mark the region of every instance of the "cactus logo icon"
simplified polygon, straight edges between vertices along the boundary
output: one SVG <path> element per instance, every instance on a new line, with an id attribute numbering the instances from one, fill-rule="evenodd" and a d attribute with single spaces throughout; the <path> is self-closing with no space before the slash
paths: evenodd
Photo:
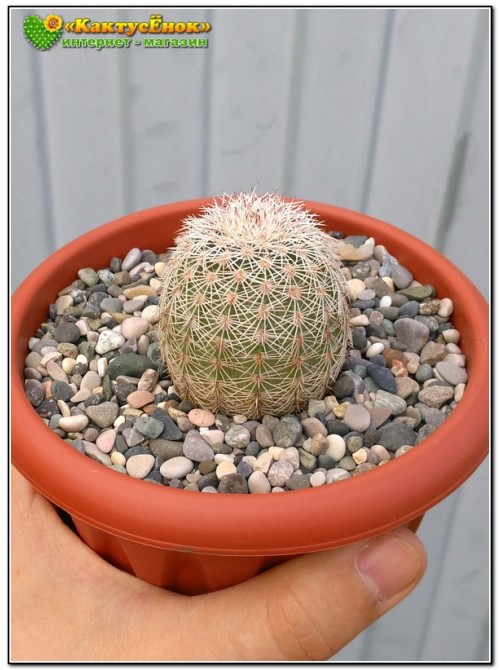
<path id="1" fill-rule="evenodd" d="M 42 51 L 48 50 L 59 40 L 63 30 L 63 21 L 61 17 L 57 15 L 50 14 L 43 21 L 38 15 L 31 15 L 25 18 L 23 26 L 24 34 L 27 40 L 36 48 Z"/>

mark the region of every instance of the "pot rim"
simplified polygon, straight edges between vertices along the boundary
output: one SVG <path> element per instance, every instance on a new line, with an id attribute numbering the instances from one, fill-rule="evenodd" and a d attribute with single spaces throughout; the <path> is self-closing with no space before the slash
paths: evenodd
<path id="1" fill-rule="evenodd" d="M 488 454 L 489 420 L 488 386 L 489 374 L 489 315 L 487 302 L 464 274 L 436 250 L 406 232 L 365 214 L 323 203 L 294 199 L 318 214 L 320 220 L 329 220 L 328 227 L 347 225 L 349 235 L 367 231 L 416 276 L 435 286 L 439 297 L 450 297 L 459 310 L 451 318 L 461 333 L 461 348 L 467 354 L 469 379 L 462 400 L 441 426 L 404 456 L 355 478 L 320 487 L 277 494 L 236 494 L 208 495 L 150 484 L 123 475 L 76 452 L 42 422 L 24 393 L 24 359 L 28 351 L 27 341 L 45 317 L 48 301 L 36 303 L 37 292 L 64 288 L 94 252 L 109 261 L 111 255 L 123 255 L 133 246 L 143 247 L 153 239 L 152 229 L 160 224 L 160 238 L 171 238 L 184 218 L 213 200 L 199 199 L 163 205 L 131 214 L 96 228 L 65 245 L 35 269 L 17 289 L 12 299 L 11 344 L 12 363 L 11 388 L 11 461 L 39 492 L 73 516 L 112 534 L 144 544 L 190 552 L 233 555 L 287 555 L 330 548 L 368 538 L 409 522 L 445 498 L 468 478 Z M 160 252 L 168 243 L 151 248 Z M 113 242 L 112 253 L 106 251 Z"/>

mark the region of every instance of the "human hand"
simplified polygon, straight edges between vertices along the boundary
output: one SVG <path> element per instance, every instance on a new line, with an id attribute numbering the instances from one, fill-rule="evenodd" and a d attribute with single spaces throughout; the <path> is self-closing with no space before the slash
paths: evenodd
<path id="1" fill-rule="evenodd" d="M 53 506 L 12 467 L 11 491 L 11 661 L 29 661 L 299 661 L 326 660 L 364 629 L 407 596 L 422 577 L 426 566 L 425 549 L 413 533 L 403 527 L 371 541 L 295 558 L 239 585 L 213 593 L 197 596 L 183 596 L 155 587 L 113 567 L 88 548 L 60 519 Z"/>

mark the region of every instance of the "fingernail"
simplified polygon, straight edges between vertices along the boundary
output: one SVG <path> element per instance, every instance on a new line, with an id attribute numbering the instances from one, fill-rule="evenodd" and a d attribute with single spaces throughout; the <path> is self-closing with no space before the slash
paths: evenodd
<path id="1" fill-rule="evenodd" d="M 372 540 L 362 549 L 356 560 L 356 564 L 359 575 L 373 594 L 377 602 L 381 603 L 398 594 L 412 584 L 416 579 L 421 566 L 421 557 L 410 543 L 395 534 L 389 534 Z"/>

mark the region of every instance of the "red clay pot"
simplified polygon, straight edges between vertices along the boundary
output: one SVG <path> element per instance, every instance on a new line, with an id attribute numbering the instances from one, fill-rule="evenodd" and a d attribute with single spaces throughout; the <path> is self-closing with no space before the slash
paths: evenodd
<path id="1" fill-rule="evenodd" d="M 451 297 L 455 306 L 452 320 L 461 333 L 461 348 L 467 356 L 469 379 L 463 398 L 456 409 L 435 432 L 403 457 L 361 476 L 322 487 L 277 494 L 249 495 L 208 495 L 147 484 L 111 470 L 76 452 L 42 423 L 23 392 L 23 361 L 28 352 L 27 340 L 47 317 L 48 305 L 56 300 L 58 291 L 73 281 L 80 267 L 107 267 L 111 256 L 123 256 L 134 246 L 161 252 L 171 245 L 183 219 L 210 201 L 198 200 L 167 205 L 132 214 L 100 227 L 66 245 L 38 267 L 17 290 L 12 301 L 12 461 L 36 489 L 71 516 L 82 539 L 99 554 L 113 564 L 153 584 L 190 595 L 234 585 L 292 556 L 356 542 L 407 523 L 416 527 L 422 514 L 450 494 L 471 475 L 488 453 L 488 407 L 488 309 L 484 298 L 460 271 L 435 250 L 401 230 L 363 214 L 321 203 L 305 202 L 306 207 L 316 212 L 328 229 L 341 229 L 346 234 L 367 234 L 384 246 L 423 283 L 433 283 L 440 297 Z"/>

